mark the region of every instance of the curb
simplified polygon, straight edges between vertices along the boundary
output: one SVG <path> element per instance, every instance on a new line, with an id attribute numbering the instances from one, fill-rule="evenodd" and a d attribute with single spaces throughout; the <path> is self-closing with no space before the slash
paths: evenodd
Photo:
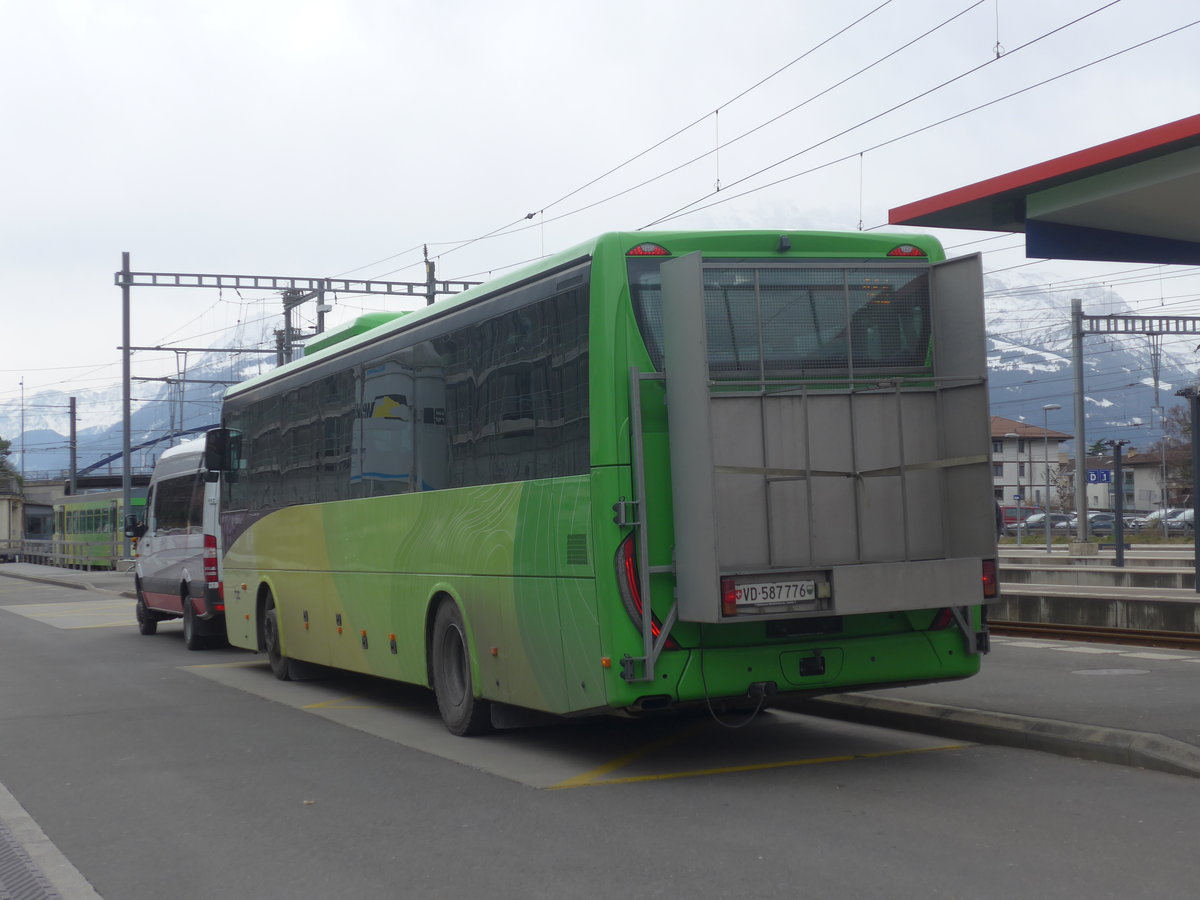
<path id="1" fill-rule="evenodd" d="M 1143 768 L 1200 778 L 1200 748 L 1163 735 L 914 701 L 894 699 L 865 694 L 847 694 L 810 700 L 792 709 L 826 717 L 920 732 L 959 740 L 1037 750 L 1070 757 Z"/>
<path id="2" fill-rule="evenodd" d="M 113 594 L 132 599 L 136 599 L 136 592 L 132 590 L 116 590 L 87 582 L 70 580 L 45 576 L 41 576 L 24 573 L 7 572 L 0 569 L 1 576 L 32 582 L 52 585 L 71 589 L 88 590 Z"/>

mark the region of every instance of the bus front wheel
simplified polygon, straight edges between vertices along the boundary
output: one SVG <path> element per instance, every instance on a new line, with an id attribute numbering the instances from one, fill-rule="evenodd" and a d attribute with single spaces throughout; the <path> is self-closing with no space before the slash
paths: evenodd
<path id="1" fill-rule="evenodd" d="M 439 607 L 435 617 L 431 643 L 433 688 L 440 712 L 446 726 L 451 733 L 462 736 L 481 734 L 491 729 L 491 717 L 490 702 L 475 696 L 468 645 L 462 616 L 455 602 L 446 599 Z"/>
<path id="2" fill-rule="evenodd" d="M 277 608 L 272 594 L 267 592 L 261 622 L 261 645 L 265 651 L 272 672 L 278 680 L 291 681 L 301 681 L 316 680 L 325 676 L 328 670 L 317 664 L 283 655 Z"/>

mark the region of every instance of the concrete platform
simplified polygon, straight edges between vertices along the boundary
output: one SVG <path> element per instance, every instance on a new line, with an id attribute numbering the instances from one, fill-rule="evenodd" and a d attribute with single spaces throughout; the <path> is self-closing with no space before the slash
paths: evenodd
<path id="1" fill-rule="evenodd" d="M 1001 565 L 1018 564 L 1035 565 L 1039 563 L 1085 565 L 1113 568 L 1116 556 L 1114 548 L 1101 549 L 1094 555 L 1072 557 L 1066 544 L 1055 544 L 1052 552 L 1047 553 L 1044 545 L 1026 545 L 1003 544 L 998 547 L 998 555 Z M 1157 566 L 1191 567 L 1194 562 L 1194 551 L 1191 546 L 1166 544 L 1134 544 L 1124 553 L 1126 566 Z"/>
<path id="2" fill-rule="evenodd" d="M 1125 588 L 1087 588 L 1037 584 L 1009 584 L 1001 583 L 999 600 L 989 606 L 989 615 L 993 620 L 1045 624 L 1091 626 L 1156 631 L 1175 631 L 1191 634 L 1200 632 L 1200 598 L 1191 590 L 1177 590 Z"/>
<path id="3" fill-rule="evenodd" d="M 1200 595 L 1195 590 L 1194 548 L 1174 545 L 1141 545 L 1125 553 L 1125 567 L 1116 567 L 1114 550 L 1103 550 L 1096 556 L 1069 556 L 1063 546 L 1048 555 L 1043 548 L 1020 548 L 1003 544 L 999 550 L 1000 599 L 989 608 L 993 619 L 1046 624 L 1081 625 L 1200 633 Z"/>
<path id="4" fill-rule="evenodd" d="M 1195 574 L 1192 568 L 1163 565 L 1112 567 L 1102 567 L 1085 563 L 1078 565 L 1048 565 L 1039 563 L 1030 565 L 1000 565 L 1000 581 L 1009 584 L 1027 584 L 1032 583 L 1063 586 L 1084 587 L 1124 587 L 1142 589 L 1184 590 L 1195 593 Z"/>

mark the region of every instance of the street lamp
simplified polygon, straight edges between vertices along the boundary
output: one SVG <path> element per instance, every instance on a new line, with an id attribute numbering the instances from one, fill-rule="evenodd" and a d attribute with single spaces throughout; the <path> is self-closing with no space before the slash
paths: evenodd
<path id="1" fill-rule="evenodd" d="M 1192 464 L 1192 481 L 1191 494 L 1193 513 L 1193 523 L 1200 517 L 1196 515 L 1200 510 L 1200 493 L 1195 489 L 1200 478 L 1200 440 L 1197 433 L 1200 420 L 1200 385 L 1186 387 L 1176 391 L 1176 395 L 1189 401 L 1191 430 Z M 1194 567 L 1196 572 L 1200 574 L 1200 540 L 1194 540 Z M 1200 594 L 1200 576 L 1195 581 L 1195 591 Z"/>
<path id="2" fill-rule="evenodd" d="M 1004 435 L 1005 439 L 1011 438 L 1016 440 L 1017 457 L 1016 496 L 1017 504 L 1015 533 L 1016 531 L 1016 543 L 1019 548 L 1022 543 L 1022 527 L 1024 523 L 1024 518 L 1022 514 L 1023 508 L 1020 475 L 1020 437 L 1016 433 L 1010 432 Z"/>
<path id="3" fill-rule="evenodd" d="M 1047 553 L 1052 553 L 1052 536 L 1050 510 L 1051 506 L 1051 478 L 1049 464 L 1048 411 L 1058 410 L 1062 408 L 1060 404 L 1049 403 L 1042 406 L 1044 425 L 1044 462 L 1046 487 L 1045 506 L 1043 525 L 1045 532 Z"/>

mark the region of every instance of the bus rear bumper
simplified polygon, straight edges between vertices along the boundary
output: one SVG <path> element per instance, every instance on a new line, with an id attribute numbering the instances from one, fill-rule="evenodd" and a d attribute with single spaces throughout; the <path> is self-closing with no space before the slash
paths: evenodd
<path id="1" fill-rule="evenodd" d="M 647 694 L 630 704 L 631 711 L 658 709 L 662 706 L 717 699 L 783 700 L 790 695 L 802 695 L 966 678 L 979 672 L 981 656 L 965 652 L 962 637 L 957 628 L 936 632 L 922 632 L 764 647 L 754 650 L 744 647 L 694 649 L 680 652 L 686 653 L 673 695 Z M 664 654 L 659 663 L 667 661 L 675 654 Z"/>

